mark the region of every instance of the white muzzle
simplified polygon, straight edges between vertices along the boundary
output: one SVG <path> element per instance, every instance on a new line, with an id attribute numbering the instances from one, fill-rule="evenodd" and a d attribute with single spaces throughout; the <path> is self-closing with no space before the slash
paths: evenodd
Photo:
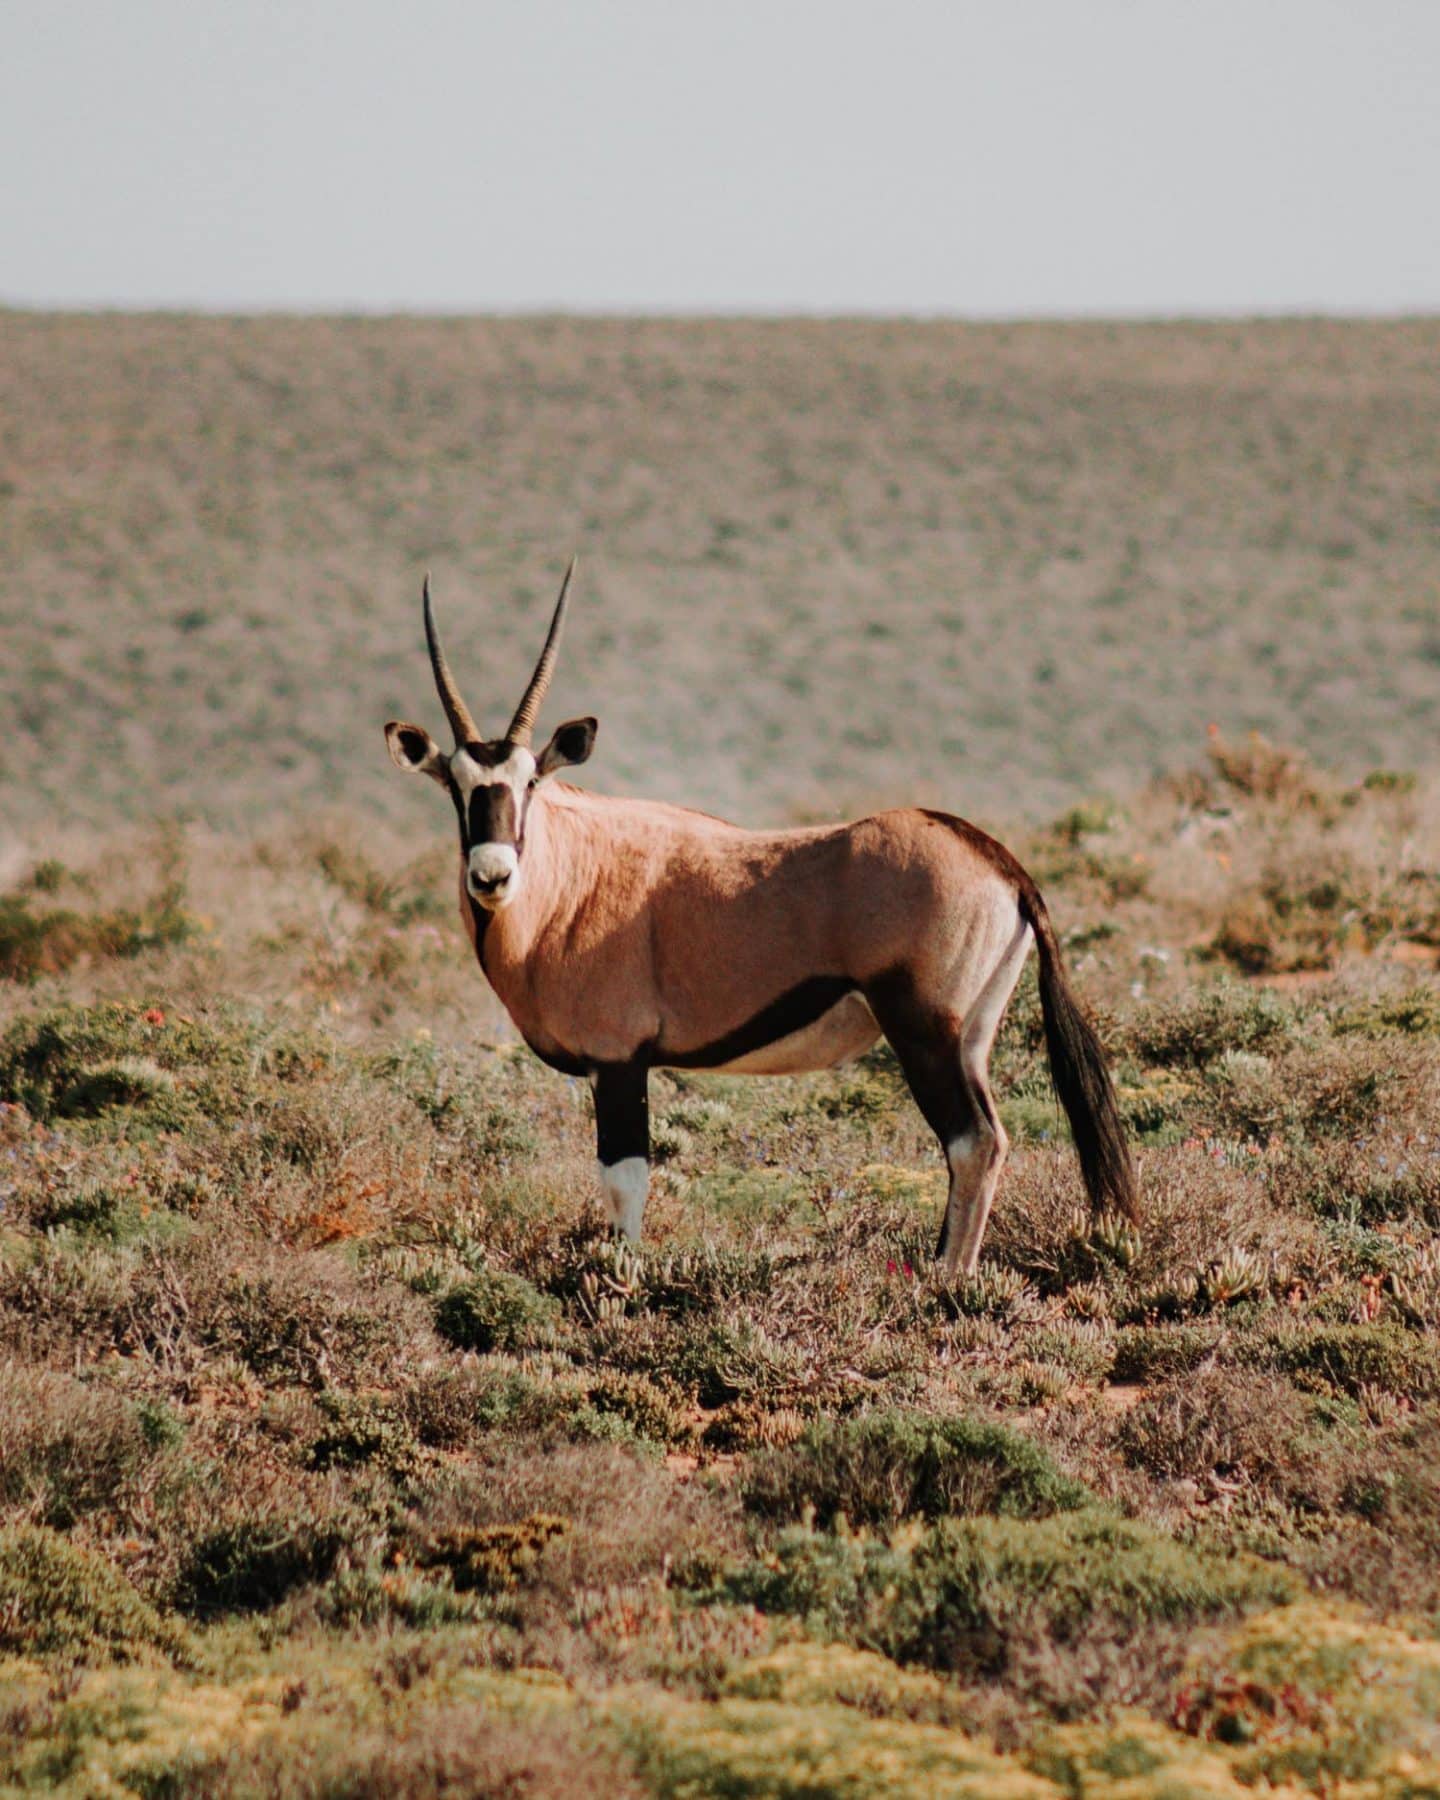
<path id="1" fill-rule="evenodd" d="M 467 893 L 481 905 L 494 909 L 512 899 L 518 886 L 518 856 L 513 846 L 493 843 L 475 847 L 469 854 L 466 873 Z"/>

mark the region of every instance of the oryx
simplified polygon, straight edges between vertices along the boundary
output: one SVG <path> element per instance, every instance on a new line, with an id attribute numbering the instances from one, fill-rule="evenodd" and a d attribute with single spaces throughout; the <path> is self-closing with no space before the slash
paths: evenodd
<path id="1" fill-rule="evenodd" d="M 949 1195 L 936 1253 L 950 1270 L 973 1272 L 1008 1142 L 987 1083 L 990 1048 L 1032 942 L 1038 947 L 1041 1002 L 1053 1080 L 1070 1121 L 1091 1205 L 1136 1214 L 1136 1186 L 1101 1045 L 1068 989 L 1054 932 L 1035 882 L 1005 847 L 968 822 L 933 810 L 899 809 L 841 825 L 757 832 L 666 803 L 593 794 L 550 778 L 591 756 L 598 724 L 592 716 L 562 723 L 537 756 L 531 733 L 552 675 L 575 565 L 570 563 L 535 672 L 507 729 L 499 738 L 483 737 L 461 697 L 440 643 L 426 577 L 422 611 L 435 682 L 456 743 L 447 756 L 420 725 L 393 721 L 384 727 L 391 757 L 401 769 L 427 774 L 449 792 L 459 821 L 461 914 L 484 973 L 528 1045 L 547 1064 L 592 1080 L 601 1182 L 615 1227 L 638 1240 L 649 1181 L 647 1077 L 653 1067 L 777 1074 L 829 1068 L 887 1038 L 949 1165 Z"/>

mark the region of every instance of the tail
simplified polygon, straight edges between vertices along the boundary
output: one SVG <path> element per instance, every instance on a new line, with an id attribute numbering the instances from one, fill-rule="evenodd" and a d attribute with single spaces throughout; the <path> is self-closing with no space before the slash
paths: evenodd
<path id="1" fill-rule="evenodd" d="M 1071 1127 L 1089 1200 L 1094 1210 L 1116 1209 L 1132 1222 L 1140 1220 L 1137 1186 L 1104 1053 L 1098 1038 L 1066 982 L 1060 950 L 1042 898 L 1032 882 L 1020 888 L 1020 912 L 1034 932 L 1039 956 L 1039 985 L 1046 1040 L 1054 1085 Z"/>

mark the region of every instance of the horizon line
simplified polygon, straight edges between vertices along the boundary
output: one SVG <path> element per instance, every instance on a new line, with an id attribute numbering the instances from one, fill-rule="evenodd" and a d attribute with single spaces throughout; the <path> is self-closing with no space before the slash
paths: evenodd
<path id="1" fill-rule="evenodd" d="M 0 294 L 0 315 L 85 318 L 121 317 L 256 320 L 315 320 L 552 322 L 562 320 L 602 323 L 888 323 L 996 326 L 1109 325 L 1228 325 L 1250 323 L 1420 323 L 1440 319 L 1440 300 L 1426 306 L 1372 306 L 1260 305 L 1198 309 L 1157 307 L 1002 310 L 944 308 L 688 306 L 654 307 L 538 303 L 510 306 L 461 306 L 343 301 L 262 303 L 253 305 L 184 301 L 59 301 L 16 299 Z"/>

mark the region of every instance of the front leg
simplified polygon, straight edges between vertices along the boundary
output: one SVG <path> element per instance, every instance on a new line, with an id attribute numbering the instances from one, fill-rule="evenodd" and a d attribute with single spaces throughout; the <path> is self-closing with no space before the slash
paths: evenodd
<path id="1" fill-rule="evenodd" d="M 648 1070 L 642 1063 L 602 1064 L 596 1068 L 593 1079 L 600 1181 L 614 1227 L 630 1242 L 639 1242 L 648 1190 L 649 1172 Z"/>

